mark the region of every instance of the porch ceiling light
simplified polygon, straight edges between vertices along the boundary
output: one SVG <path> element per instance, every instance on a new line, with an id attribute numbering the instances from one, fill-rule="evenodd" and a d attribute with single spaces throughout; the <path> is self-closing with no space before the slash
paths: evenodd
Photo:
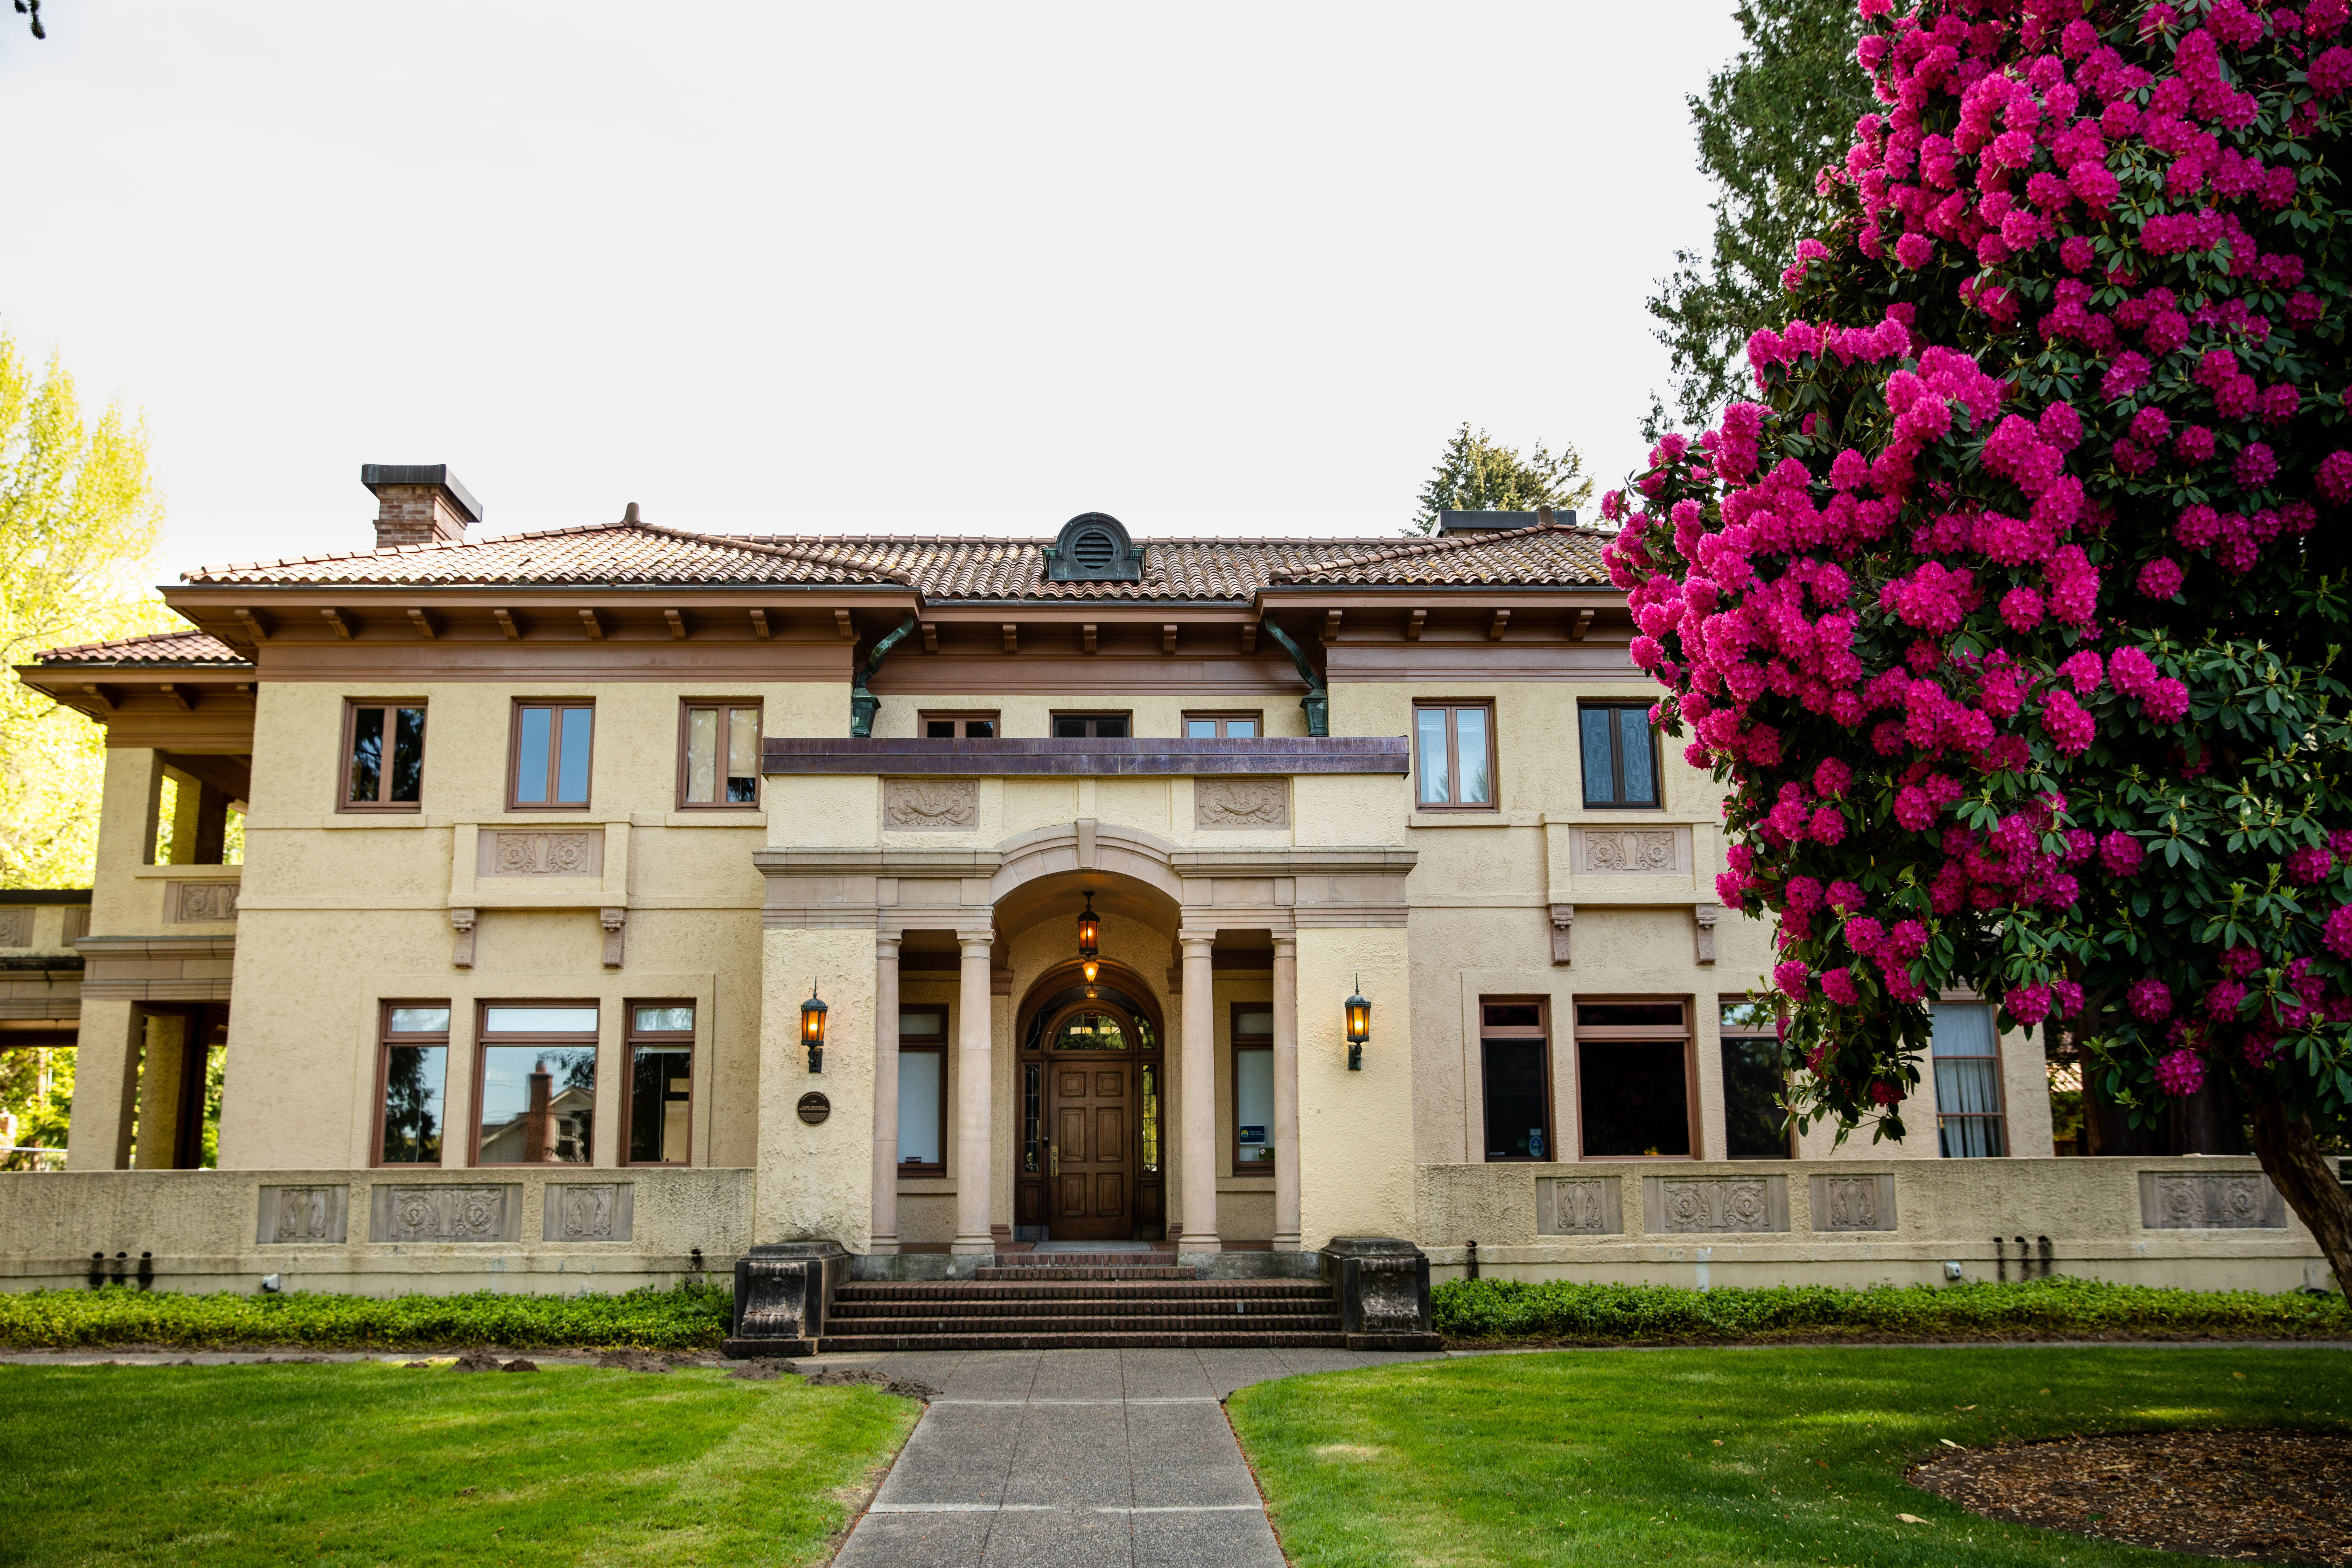
<path id="1" fill-rule="evenodd" d="M 1346 1034 L 1349 1047 L 1348 1067 L 1350 1071 L 1361 1071 L 1362 1047 L 1369 1041 L 1371 1004 L 1360 992 L 1360 974 L 1357 978 L 1358 993 L 1349 996 L 1344 1005 Z"/>
<path id="2" fill-rule="evenodd" d="M 1087 995 L 1093 998 L 1100 969 L 1099 962 L 1093 958 L 1085 958 L 1081 963 L 1082 973 L 1088 989 Z"/>
<path id="3" fill-rule="evenodd" d="M 816 984 L 813 979 L 811 997 L 801 1005 L 801 1034 L 807 1051 L 809 1073 L 822 1074 L 827 1005 L 818 996 Z"/>
<path id="4" fill-rule="evenodd" d="M 1081 959 L 1090 962 L 1097 958 L 1099 950 L 1099 920 L 1091 906 L 1092 894 L 1090 890 L 1086 893 L 1086 908 L 1077 920 L 1077 951 Z"/>

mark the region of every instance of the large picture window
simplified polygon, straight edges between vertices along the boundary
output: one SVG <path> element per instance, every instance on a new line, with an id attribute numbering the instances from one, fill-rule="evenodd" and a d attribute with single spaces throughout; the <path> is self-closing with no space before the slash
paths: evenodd
<path id="1" fill-rule="evenodd" d="M 689 1163 L 695 1008 L 691 1002 L 643 1002 L 629 1004 L 628 1046 L 630 1074 L 623 1141 L 626 1163 L 635 1164 L 684 1164 Z"/>
<path id="2" fill-rule="evenodd" d="M 1276 1151 L 1273 1121 L 1273 1012 L 1269 1002 L 1234 1003 L 1229 1011 L 1233 1060 L 1234 1168 L 1236 1174 L 1272 1175 Z"/>
<path id="3" fill-rule="evenodd" d="M 1770 1004 L 1726 999 L 1720 1003 L 1720 1048 L 1727 1157 L 1733 1159 L 1776 1159 L 1790 1157 L 1790 1136 L 1781 1102 L 1786 1093 L 1778 1033 L 1778 1017 Z"/>
<path id="4" fill-rule="evenodd" d="M 1482 702 L 1418 704 L 1414 710 L 1414 739 L 1417 805 L 1424 810 L 1495 808 L 1496 743 L 1491 704 Z"/>
<path id="5" fill-rule="evenodd" d="M 518 701 L 514 708 L 509 805 L 516 810 L 584 809 L 589 803 L 593 711 L 592 702 L 584 701 Z"/>
<path id="6" fill-rule="evenodd" d="M 483 1003 L 478 1039 L 475 1163 L 479 1165 L 565 1163 L 588 1164 L 593 1159 L 597 1057 L 598 1008 L 594 1003 Z"/>
<path id="7" fill-rule="evenodd" d="M 345 763 L 340 809 L 415 812 L 420 808 L 425 710 L 424 703 L 354 701 L 346 703 L 342 751 Z"/>
<path id="8" fill-rule="evenodd" d="M 943 1005 L 906 1005 L 899 1010 L 898 1098 L 898 1157 L 901 1174 L 919 1176 L 944 1176 L 948 1009 Z"/>
<path id="9" fill-rule="evenodd" d="M 1481 1048 L 1486 1157 L 1488 1162 L 1549 1161 L 1558 1158 L 1552 1132 L 1549 1043 L 1544 999 L 1481 999 Z"/>
<path id="10" fill-rule="evenodd" d="M 1655 808 L 1661 805 L 1656 748 L 1647 704 L 1580 703 L 1579 713 L 1584 805 L 1598 808 Z"/>
<path id="11" fill-rule="evenodd" d="M 755 806 L 760 799 L 761 727 L 761 710 L 759 703 L 710 703 L 691 701 L 682 704 L 678 805 L 686 810 Z"/>
<path id="12" fill-rule="evenodd" d="M 380 1065 L 382 1089 L 377 1144 L 377 1163 L 384 1165 L 436 1165 L 441 1163 L 444 1133 L 444 1098 L 451 1008 L 447 1001 L 384 1003 L 382 1007 Z"/>
<path id="13" fill-rule="evenodd" d="M 1931 1046 L 1940 1152 L 1947 1158 L 2000 1157 L 2007 1153 L 2000 1079 L 2000 1060 L 1992 1007 L 1982 1004 L 1935 1004 L 1931 1008 Z"/>
<path id="14" fill-rule="evenodd" d="M 1693 1152 L 1687 1005 L 1679 998 L 1613 998 L 1577 1001 L 1575 1033 L 1582 1152 L 1588 1158 L 1689 1157 Z"/>

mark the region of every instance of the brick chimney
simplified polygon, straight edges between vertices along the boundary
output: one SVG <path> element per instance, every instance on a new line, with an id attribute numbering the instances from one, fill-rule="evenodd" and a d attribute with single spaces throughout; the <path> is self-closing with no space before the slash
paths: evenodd
<path id="1" fill-rule="evenodd" d="M 377 496 L 376 542 L 378 548 L 414 544 L 465 542 L 469 525 L 481 521 L 481 507 L 445 465 L 400 465 L 363 463 L 361 481 Z"/>

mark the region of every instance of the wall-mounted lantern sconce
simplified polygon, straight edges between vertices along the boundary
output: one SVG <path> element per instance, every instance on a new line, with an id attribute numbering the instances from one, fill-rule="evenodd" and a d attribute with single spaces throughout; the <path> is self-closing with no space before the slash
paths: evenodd
<path id="1" fill-rule="evenodd" d="M 1099 920 L 1091 906 L 1092 894 L 1090 890 L 1086 893 L 1086 909 L 1077 919 L 1077 950 L 1081 960 L 1093 961 L 1099 955 Z"/>
<path id="2" fill-rule="evenodd" d="M 813 980 L 811 997 L 800 1007 L 802 1037 L 807 1050 L 809 1073 L 822 1074 L 827 1006 L 818 995 L 816 985 Z"/>
<path id="3" fill-rule="evenodd" d="M 1349 1046 L 1348 1068 L 1351 1071 L 1360 1071 L 1362 1047 L 1370 1039 L 1370 1018 L 1371 1005 L 1360 992 L 1348 997 L 1345 1005 L 1346 1036 Z M 1360 987 L 1360 974 L 1356 984 Z"/>

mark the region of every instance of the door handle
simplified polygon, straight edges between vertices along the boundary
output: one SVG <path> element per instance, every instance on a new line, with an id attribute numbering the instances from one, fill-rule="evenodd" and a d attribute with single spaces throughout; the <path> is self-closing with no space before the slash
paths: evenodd
<path id="1" fill-rule="evenodd" d="M 1047 1144 L 1049 1175 L 1058 1176 L 1058 1163 L 1059 1152 L 1057 1147 L 1049 1141 Z"/>

